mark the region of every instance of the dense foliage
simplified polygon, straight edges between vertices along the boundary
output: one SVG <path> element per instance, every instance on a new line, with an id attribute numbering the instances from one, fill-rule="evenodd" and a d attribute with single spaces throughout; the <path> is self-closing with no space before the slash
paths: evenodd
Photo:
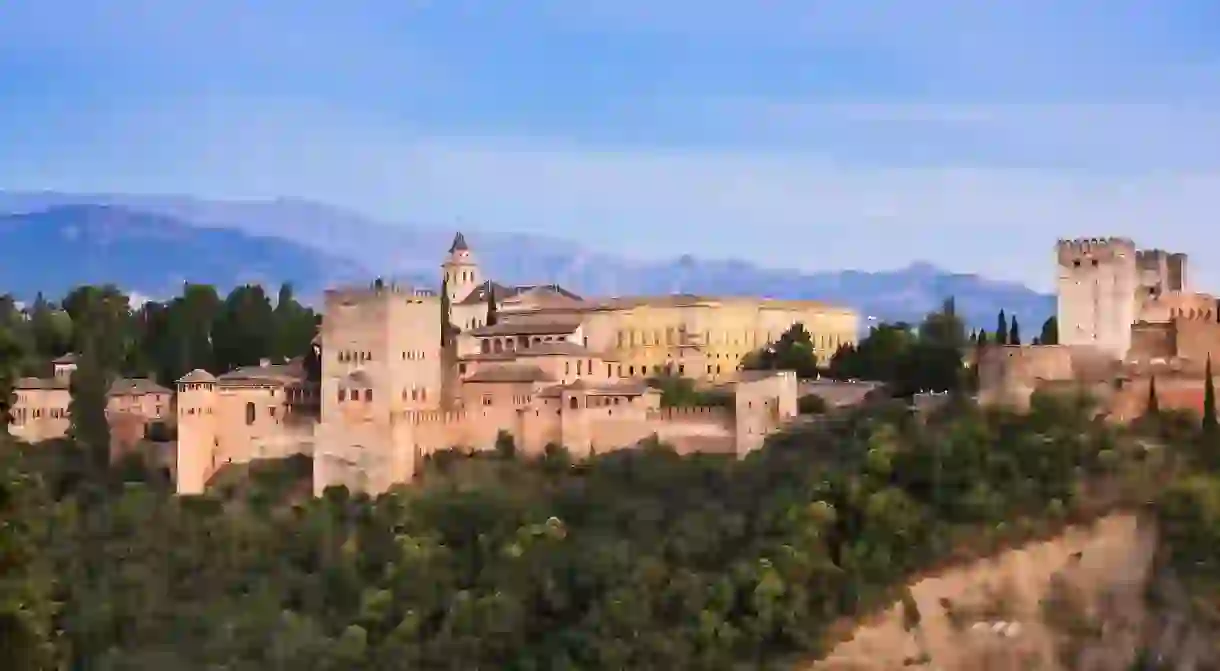
<path id="1" fill-rule="evenodd" d="M 44 603 L 61 605 L 57 612 L 22 617 L 31 640 L 49 642 L 65 662 L 97 668 L 498 669 L 718 669 L 767 667 L 819 652 L 839 622 L 899 597 L 896 588 L 921 570 L 1052 530 L 1060 523 L 1108 509 L 1144 486 L 1165 455 L 1147 451 L 1133 435 L 1092 420 L 1083 406 L 1041 401 L 1028 417 L 955 405 L 917 417 L 903 403 L 868 408 L 784 435 L 743 461 L 717 456 L 682 457 L 660 445 L 607 454 L 576 466 L 560 448 L 530 462 L 503 450 L 480 456 L 437 454 L 420 485 L 371 499 L 334 488 L 317 500 L 283 467 L 255 467 L 240 487 L 220 483 L 206 498 L 174 499 L 163 481 L 129 465 L 97 475 L 71 442 L 28 449 L 17 457 L 53 502 L 25 507 L 19 516 L 31 524 L 13 538 L 43 552 L 24 556 L 23 575 L 55 576 Z"/>
<path id="2" fill-rule="evenodd" d="M 68 293 L 57 305 L 40 295 L 30 304 L 22 307 L 10 296 L 0 296 L 0 359 L 14 375 L 49 376 L 51 359 L 69 352 L 88 356 L 108 375 L 151 377 L 166 385 L 198 367 L 218 375 L 239 366 L 256 364 L 262 359 L 280 360 L 308 354 L 319 323 L 319 316 L 296 300 L 290 285 L 282 286 L 274 302 L 259 285 L 238 286 L 223 298 L 209 285 L 185 284 L 180 296 L 162 302 L 149 301 L 135 307 L 129 297 L 113 286 L 81 286 Z"/>

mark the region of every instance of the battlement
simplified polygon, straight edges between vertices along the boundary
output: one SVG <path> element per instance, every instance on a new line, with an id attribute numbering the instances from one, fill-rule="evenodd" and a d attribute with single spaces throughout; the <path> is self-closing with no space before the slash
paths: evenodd
<path id="1" fill-rule="evenodd" d="M 410 299 L 421 299 L 437 297 L 437 293 L 431 290 L 390 282 L 376 280 L 365 287 L 357 286 L 338 287 L 325 290 L 325 300 L 327 305 L 335 303 L 359 303 L 385 299 L 391 297 L 400 297 Z"/>
<path id="2" fill-rule="evenodd" d="M 414 426 L 435 425 L 448 425 L 461 423 L 467 421 L 467 414 L 465 410 L 450 411 L 434 410 L 408 410 L 403 413 L 406 421 Z"/>
<path id="3" fill-rule="evenodd" d="M 648 411 L 647 418 L 651 420 L 662 421 L 717 421 L 730 419 L 731 414 L 727 408 L 708 406 L 698 406 L 694 407 L 678 407 L 662 408 Z"/>
<path id="4" fill-rule="evenodd" d="M 1118 237 L 1111 237 L 1097 238 L 1060 239 L 1057 244 L 1057 253 L 1060 265 L 1071 265 L 1075 262 L 1087 259 L 1102 263 L 1112 261 L 1119 258 L 1125 258 L 1133 260 L 1137 259 L 1137 250 L 1134 241 L 1128 238 Z"/>

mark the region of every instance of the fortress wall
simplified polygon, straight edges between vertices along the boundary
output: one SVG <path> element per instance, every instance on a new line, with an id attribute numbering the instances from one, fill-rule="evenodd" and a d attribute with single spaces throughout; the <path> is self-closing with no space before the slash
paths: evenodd
<path id="1" fill-rule="evenodd" d="M 1070 379 L 1072 375 L 1072 346 L 1062 345 L 988 345 L 983 347 L 978 359 L 979 399 L 980 403 L 1023 406 L 1028 403 L 1028 398 L 1040 380 L 1057 380 Z"/>
<path id="2" fill-rule="evenodd" d="M 697 407 L 675 407 L 654 409 L 648 411 L 647 419 L 651 421 L 680 423 L 687 422 L 699 423 L 720 422 L 731 422 L 733 414 L 726 408 L 707 406 Z"/>
<path id="3" fill-rule="evenodd" d="M 1204 404 L 1205 377 L 1197 375 L 1171 373 L 1155 376 L 1158 404 L 1161 410 L 1182 410 L 1201 415 Z M 1131 421 L 1146 414 L 1152 375 L 1143 375 L 1136 378 L 1124 381 L 1122 388 L 1114 394 L 1108 406 L 1113 419 L 1120 421 Z M 1220 377 L 1215 377 L 1213 382 L 1220 385 Z"/>
<path id="4" fill-rule="evenodd" d="M 1179 318 L 1173 321 L 1176 339 L 1175 346 L 1177 356 L 1194 361 L 1203 362 L 1210 356 L 1215 364 L 1220 365 L 1220 323 L 1216 322 L 1214 312 L 1211 317 Z"/>
<path id="5" fill-rule="evenodd" d="M 1209 294 L 1175 292 L 1171 292 L 1144 299 L 1141 304 L 1138 319 L 1142 321 L 1155 322 L 1167 322 L 1173 319 L 1180 318 L 1217 321 L 1217 299 Z"/>
<path id="6" fill-rule="evenodd" d="M 1155 359 L 1169 359 L 1176 355 L 1176 337 L 1174 328 L 1168 323 L 1156 323 L 1140 322 L 1132 326 L 1132 343 L 1127 359 L 1134 361 L 1147 361 Z"/>

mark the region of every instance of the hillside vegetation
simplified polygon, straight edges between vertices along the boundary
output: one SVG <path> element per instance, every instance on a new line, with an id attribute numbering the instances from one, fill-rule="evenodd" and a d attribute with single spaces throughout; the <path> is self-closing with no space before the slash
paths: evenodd
<path id="1" fill-rule="evenodd" d="M 561 449 L 535 461 L 447 452 L 434 458 L 421 487 L 402 488 L 372 500 L 335 488 L 318 500 L 280 499 L 295 487 L 266 471 L 250 488 L 222 488 L 202 498 L 174 499 L 163 477 L 130 466 L 103 471 L 72 443 L 5 449 L 3 618 L 7 668 L 49 668 L 53 660 L 92 668 L 255 669 L 700 669 L 777 668 L 822 655 L 856 618 L 894 601 L 912 575 L 1052 532 L 1067 521 L 1091 517 L 1150 495 L 1158 480 L 1199 459 L 1201 443 L 1192 437 L 1170 446 L 1093 420 L 1084 405 L 1044 401 L 1027 417 L 955 405 L 921 418 L 900 404 L 876 406 L 779 439 L 743 461 L 711 456 L 682 457 L 660 445 L 605 455 L 575 466 Z M 1200 472 L 1172 489 L 1164 510 L 1173 556 L 1192 584 L 1213 585 L 1215 575 L 1197 567 L 1215 535 L 1214 479 Z"/>

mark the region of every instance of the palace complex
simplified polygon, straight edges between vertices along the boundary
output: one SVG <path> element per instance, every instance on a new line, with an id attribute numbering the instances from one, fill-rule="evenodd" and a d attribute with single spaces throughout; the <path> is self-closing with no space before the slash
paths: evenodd
<path id="1" fill-rule="evenodd" d="M 1128 420 L 1143 414 L 1154 390 L 1161 408 L 1202 409 L 1206 362 L 1220 354 L 1220 315 L 1216 296 L 1191 290 L 1186 254 L 1138 249 L 1131 240 L 1123 238 L 1060 240 L 1056 248 L 1058 345 L 987 346 L 979 358 L 980 402 L 1026 407 L 1035 390 L 1085 390 L 1098 399 L 1112 419 Z"/>
<path id="2" fill-rule="evenodd" d="M 107 406 L 114 450 L 140 442 L 153 422 L 177 427 L 176 453 L 170 457 L 180 494 L 197 494 L 224 465 L 298 454 L 313 455 L 315 492 L 339 484 L 374 493 L 413 478 L 424 457 L 444 448 L 491 449 L 505 432 L 522 455 L 540 454 L 551 444 L 565 447 L 576 457 L 622 448 L 655 437 L 681 450 L 744 454 L 761 446 L 763 439 L 796 415 L 797 381 L 793 373 L 739 371 L 742 358 L 774 341 L 798 321 L 812 334 L 817 355 L 826 361 L 840 346 L 856 342 L 860 321 L 853 311 L 817 302 L 686 295 L 586 299 L 557 285 L 505 286 L 485 278 L 463 235 L 458 233 L 442 264 L 442 293 L 388 283 L 327 291 L 315 354 L 321 359 L 321 380 L 310 380 L 302 360 L 262 363 L 216 375 L 196 369 L 177 381 L 176 394 L 145 379 L 121 379 L 111 388 Z M 30 442 L 64 437 L 68 429 L 69 379 L 75 364 L 71 355 L 56 361 L 54 376 L 18 382 L 11 432 Z M 732 395 L 726 406 L 661 408 L 660 393 L 645 382 L 659 375 L 684 376 Z"/>

